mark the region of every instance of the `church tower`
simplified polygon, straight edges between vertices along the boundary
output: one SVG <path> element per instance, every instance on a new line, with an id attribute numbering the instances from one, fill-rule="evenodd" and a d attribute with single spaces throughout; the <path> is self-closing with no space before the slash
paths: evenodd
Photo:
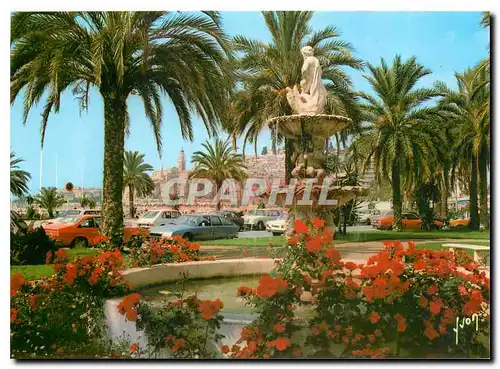
<path id="1" fill-rule="evenodd" d="M 177 166 L 179 173 L 179 174 L 184 172 L 186 168 L 185 160 L 185 156 L 184 151 L 185 150 L 181 149 L 177 162 Z"/>

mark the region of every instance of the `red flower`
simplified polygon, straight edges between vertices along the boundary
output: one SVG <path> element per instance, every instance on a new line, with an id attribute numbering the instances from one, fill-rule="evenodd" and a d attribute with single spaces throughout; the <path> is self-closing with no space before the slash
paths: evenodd
<path id="1" fill-rule="evenodd" d="M 274 341 L 274 345 L 278 351 L 282 351 L 286 350 L 287 347 L 290 346 L 290 340 L 287 338 L 283 337 L 279 337 Z"/>
<path id="2" fill-rule="evenodd" d="M 285 330 L 285 325 L 282 324 L 282 323 L 278 323 L 273 326 L 273 330 L 277 333 L 283 333 Z"/>
<path id="3" fill-rule="evenodd" d="M 345 268 L 346 268 L 350 270 L 354 270 L 357 269 L 358 265 L 352 262 L 347 262 L 344 264 Z"/>
<path id="4" fill-rule="evenodd" d="M 402 317 L 398 322 L 397 325 L 397 331 L 399 332 L 403 332 L 405 331 L 407 327 L 405 318 Z"/>
<path id="5" fill-rule="evenodd" d="M 132 352 L 136 352 L 138 350 L 139 346 L 137 343 L 132 344 L 129 348 L 129 351 Z"/>
<path id="6" fill-rule="evenodd" d="M 15 273 L 11 278 L 11 297 L 14 296 L 17 292 L 26 282 L 23 277 L 22 274 L 18 273 Z"/>
<path id="7" fill-rule="evenodd" d="M 372 324 L 374 324 L 378 323 L 380 319 L 380 315 L 376 312 L 372 312 L 370 316 L 370 320 Z"/>
<path id="8" fill-rule="evenodd" d="M 327 248 L 325 251 L 325 256 L 329 259 L 332 264 L 337 264 L 341 259 L 341 257 L 339 251 L 335 248 Z"/>
<path id="9" fill-rule="evenodd" d="M 425 329 L 424 334 L 428 339 L 432 341 L 433 340 L 439 336 L 435 329 L 430 326 L 429 326 Z"/>
<path id="10" fill-rule="evenodd" d="M 41 294 L 31 295 L 30 298 L 29 303 L 32 309 L 34 310 L 37 306 L 37 300 L 42 296 Z"/>
<path id="11" fill-rule="evenodd" d="M 418 259 L 413 265 L 415 270 L 421 270 L 425 269 L 427 265 L 425 261 L 422 259 Z"/>
<path id="12" fill-rule="evenodd" d="M 298 357 L 302 356 L 303 353 L 301 348 L 297 347 L 293 350 L 293 353 L 292 353 L 294 357 Z"/>
<path id="13" fill-rule="evenodd" d="M 200 250 L 200 244 L 197 244 L 193 243 L 189 245 L 189 249 L 192 251 L 196 251 Z"/>
<path id="14" fill-rule="evenodd" d="M 273 278 L 268 275 L 260 278 L 259 285 L 256 290 L 256 293 L 261 299 L 267 297 L 272 297 L 278 292 L 285 290 L 288 286 L 288 282 L 278 277 Z"/>
<path id="15" fill-rule="evenodd" d="M 224 354 L 227 354 L 230 350 L 229 346 L 225 345 L 224 344 L 221 348 L 221 352 Z"/>
<path id="16" fill-rule="evenodd" d="M 47 265 L 51 263 L 52 261 L 52 255 L 53 257 L 52 251 L 48 251 L 46 254 L 46 263 Z"/>
<path id="17" fill-rule="evenodd" d="M 312 222 L 315 229 L 319 229 L 324 227 L 325 223 L 324 220 L 320 219 L 316 217 L 312 219 Z"/>
<path id="18" fill-rule="evenodd" d="M 437 299 L 433 299 L 429 304 L 429 308 L 431 312 L 433 315 L 437 315 L 440 312 L 443 305 L 443 303 L 439 298 Z"/>
<path id="19" fill-rule="evenodd" d="M 243 296 L 252 295 L 252 289 L 250 287 L 244 286 L 240 286 L 238 289 L 237 296 Z"/>
<path id="20" fill-rule="evenodd" d="M 379 337 L 382 336 L 382 332 L 380 328 L 379 330 L 378 327 L 374 332 L 375 336 Z"/>
<path id="21" fill-rule="evenodd" d="M 213 301 L 209 300 L 206 300 L 201 302 L 198 309 L 200 312 L 201 317 L 205 320 L 211 320 L 215 314 L 216 314 L 222 309 L 223 305 L 219 298 L 218 299 Z"/>
<path id="22" fill-rule="evenodd" d="M 320 236 L 316 236 L 312 238 L 306 241 L 306 247 L 309 252 L 315 253 L 321 250 L 322 240 Z"/>
<path id="23" fill-rule="evenodd" d="M 296 219 L 294 222 L 294 227 L 293 229 L 295 233 L 300 234 L 307 234 L 309 231 L 309 229 L 306 224 L 299 219 Z"/>
<path id="24" fill-rule="evenodd" d="M 427 290 L 428 295 L 432 296 L 433 295 L 437 293 L 438 291 L 438 287 L 434 284 L 430 286 Z"/>
<path id="25" fill-rule="evenodd" d="M 287 243 L 292 246 L 298 244 L 300 241 L 299 237 L 296 235 L 294 235 L 289 238 L 288 239 Z"/>
<path id="26" fill-rule="evenodd" d="M 311 329 L 312 334 L 314 335 L 318 335 L 322 332 L 321 331 L 317 326 L 313 326 Z"/>
<path id="27" fill-rule="evenodd" d="M 426 297 L 422 296 L 419 299 L 419 306 L 423 308 L 427 307 L 428 305 L 428 301 Z"/>
<path id="28" fill-rule="evenodd" d="M 11 308 L 10 311 L 11 311 L 10 322 L 12 323 L 16 321 L 18 312 L 19 312 L 19 309 Z"/>

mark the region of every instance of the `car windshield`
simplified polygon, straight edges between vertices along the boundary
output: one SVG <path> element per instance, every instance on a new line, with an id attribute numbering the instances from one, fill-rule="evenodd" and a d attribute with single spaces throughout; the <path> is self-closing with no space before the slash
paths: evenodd
<path id="1" fill-rule="evenodd" d="M 200 221 L 201 221 L 201 217 L 189 216 L 179 216 L 174 222 L 179 225 L 184 225 L 197 226 Z"/>
<path id="2" fill-rule="evenodd" d="M 82 212 L 79 210 L 69 210 L 63 213 L 62 218 L 63 218 L 71 216 L 78 215 Z"/>
<path id="3" fill-rule="evenodd" d="M 59 219 L 59 223 L 63 223 L 70 224 L 75 223 L 81 218 L 78 216 L 66 216 L 64 217 Z"/>
<path id="4" fill-rule="evenodd" d="M 158 213 L 158 211 L 149 211 L 145 213 L 142 217 L 143 218 L 154 218 Z"/>
<path id="5" fill-rule="evenodd" d="M 266 214 L 264 210 L 253 210 L 248 212 L 248 215 L 261 216 L 267 215 Z"/>

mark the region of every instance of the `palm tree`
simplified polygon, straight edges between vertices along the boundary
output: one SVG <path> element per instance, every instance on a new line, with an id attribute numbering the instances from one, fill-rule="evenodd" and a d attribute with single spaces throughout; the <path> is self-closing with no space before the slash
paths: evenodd
<path id="1" fill-rule="evenodd" d="M 89 204 L 89 196 L 88 198 L 87 194 L 83 194 L 81 198 L 80 199 L 80 205 L 82 208 L 86 208 Z"/>
<path id="2" fill-rule="evenodd" d="M 216 191 L 219 191 L 225 179 L 234 179 L 237 181 L 243 181 L 246 177 L 246 169 L 242 155 L 234 152 L 229 141 L 224 142 L 217 138 L 213 145 L 208 141 L 202 144 L 204 151 L 194 151 L 191 162 L 195 164 L 195 169 L 189 174 L 190 178 L 206 178 L 215 182 L 216 187 Z M 216 204 L 216 209 L 220 210 L 220 198 Z"/>
<path id="3" fill-rule="evenodd" d="M 131 218 L 135 218 L 134 198 L 134 194 L 140 197 L 148 196 L 152 194 L 155 188 L 155 185 L 148 173 L 154 169 L 150 164 L 144 163 L 144 154 L 142 154 L 137 151 L 125 151 L 124 168 L 124 188 L 128 187 L 129 201 L 129 213 Z"/>
<path id="4" fill-rule="evenodd" d="M 489 165 L 490 147 L 490 84 L 489 71 L 480 64 L 476 68 L 466 70 L 463 74 L 455 73 L 459 91 L 449 91 L 443 102 L 443 107 L 449 115 L 448 116 L 455 126 L 454 133 L 456 140 L 453 150 L 454 154 L 454 170 L 466 178 L 468 182 L 471 220 L 468 226 L 472 229 L 479 229 L 479 221 L 477 197 L 478 193 L 478 179 L 479 181 L 479 189 L 481 217 L 481 223 L 489 229 L 489 217 L 487 205 L 488 190 L 487 173 Z"/>
<path id="5" fill-rule="evenodd" d="M 87 109 L 90 88 L 97 90 L 102 98 L 104 106 L 104 164 L 102 209 L 103 215 L 101 228 L 104 234 L 113 237 L 113 242 L 121 240 L 123 221 L 122 195 L 123 185 L 124 140 L 129 127 L 127 100 L 130 95 L 137 95 L 142 99 L 146 115 L 152 126 L 158 150 L 161 155 L 161 131 L 163 111 L 162 103 L 166 95 L 174 106 L 179 120 L 182 137 L 193 140 L 191 115 L 193 111 L 200 116 L 210 134 L 214 133 L 227 92 L 231 74 L 227 67 L 226 38 L 221 26 L 221 20 L 218 12 L 205 12 L 198 14 L 189 14 L 178 12 L 139 11 L 134 12 L 20 12 L 13 14 L 11 20 L 11 104 L 24 89 L 24 123 L 31 108 L 43 98 L 45 102 L 41 121 L 41 138 L 43 142 L 50 113 L 60 111 L 61 94 L 71 88 L 72 93 L 79 99 L 81 109 Z"/>
<path id="6" fill-rule="evenodd" d="M 359 138 L 358 146 L 364 146 L 367 151 L 365 167 L 373 160 L 377 182 L 381 182 L 382 178 L 388 179 L 391 183 L 393 195 L 394 225 L 395 230 L 401 230 L 402 198 L 401 194 L 402 186 L 408 191 L 417 178 L 426 177 L 430 172 L 429 164 L 436 155 L 436 149 L 432 143 L 433 136 L 440 133 L 435 124 L 430 123 L 432 117 L 437 117 L 438 109 L 423 105 L 434 98 L 442 95 L 442 88 L 416 88 L 416 84 L 425 76 L 432 72 L 418 64 L 415 57 L 403 62 L 400 56 L 396 56 L 390 68 L 382 58 L 380 67 L 368 64 L 370 74 L 365 77 L 369 82 L 375 92 L 375 96 L 364 93 L 359 93 L 364 102 L 362 106 L 366 115 L 365 120 L 370 123 L 365 129 L 364 135 Z"/>
<path id="7" fill-rule="evenodd" d="M 302 11 L 264 11 L 263 15 L 265 23 L 271 35 L 271 42 L 267 43 L 238 36 L 233 38 L 234 49 L 241 55 L 234 63 L 243 87 L 235 96 L 236 114 L 232 114 L 234 121 L 231 127 L 239 129 L 240 134 L 244 134 L 244 147 L 247 142 L 253 143 L 255 151 L 258 136 L 270 118 L 283 115 L 290 115 L 292 111 L 286 99 L 286 87 L 292 87 L 300 82 L 302 61 L 301 48 L 308 45 L 313 47 L 322 67 L 324 80 L 329 93 L 325 111 L 330 113 L 348 116 L 357 122 L 359 117 L 359 110 L 356 103 L 356 97 L 351 88 L 351 80 L 341 67 L 349 67 L 361 70 L 362 62 L 351 55 L 352 47 L 348 42 L 340 40 L 338 30 L 332 26 L 314 32 L 309 25 L 314 12 Z M 293 164 L 291 158 L 293 142 L 285 138 L 286 164 L 286 180 L 289 180 Z M 279 140 L 284 140 L 273 125 L 271 129 L 274 150 Z"/>
<path id="8" fill-rule="evenodd" d="M 10 190 L 11 194 L 17 197 L 20 197 L 28 193 L 28 182 L 31 178 L 31 176 L 28 172 L 24 171 L 19 168 L 19 164 L 24 161 L 22 158 L 16 158 L 15 153 L 11 151 L 10 156 Z"/>
<path id="9" fill-rule="evenodd" d="M 65 203 L 64 197 L 58 194 L 56 187 L 43 187 L 38 195 L 34 199 L 36 204 L 37 204 L 48 212 L 49 218 L 54 218 L 54 211 Z"/>

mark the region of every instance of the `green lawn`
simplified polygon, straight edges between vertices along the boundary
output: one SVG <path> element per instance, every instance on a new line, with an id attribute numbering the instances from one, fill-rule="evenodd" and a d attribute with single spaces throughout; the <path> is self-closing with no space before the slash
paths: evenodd
<path id="1" fill-rule="evenodd" d="M 47 265 L 43 264 L 41 265 L 31 265 L 19 266 L 17 265 L 11 266 L 10 273 L 12 275 L 16 273 L 21 273 L 26 280 L 33 280 L 38 279 L 42 277 L 51 276 L 53 273 L 53 265 Z M 68 250 L 69 259 L 79 256 L 83 257 L 86 256 L 92 256 L 97 254 L 97 250 L 89 248 L 76 248 Z"/>
<path id="2" fill-rule="evenodd" d="M 440 230 L 438 231 L 404 231 L 400 232 L 386 231 L 352 232 L 344 236 L 336 235 L 335 243 L 338 244 L 349 242 L 365 242 L 374 241 L 395 240 L 408 241 L 406 240 L 457 239 L 489 239 L 491 235 L 487 232 L 471 231 L 464 231 Z M 286 240 L 284 236 L 269 236 L 271 237 L 253 238 L 241 238 L 206 241 L 202 241 L 201 245 L 224 246 L 267 247 L 270 243 L 274 246 L 280 246 L 285 244 Z"/>

